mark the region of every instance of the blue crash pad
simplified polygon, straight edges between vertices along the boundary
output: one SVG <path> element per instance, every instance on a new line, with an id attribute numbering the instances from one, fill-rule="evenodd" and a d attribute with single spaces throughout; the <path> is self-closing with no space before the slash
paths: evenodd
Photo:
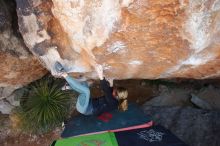
<path id="1" fill-rule="evenodd" d="M 65 138 L 84 134 L 97 132 L 104 131 L 113 130 L 138 125 L 147 123 L 151 121 L 150 118 L 145 115 L 144 114 L 142 110 L 135 104 L 133 103 L 128 105 L 128 110 L 124 112 L 117 110 L 110 112 L 111 115 L 112 113 L 112 118 L 107 122 L 101 120 L 96 116 L 89 116 L 81 115 L 81 114 L 74 117 L 67 123 L 63 132 L 61 135 L 61 137 Z"/>

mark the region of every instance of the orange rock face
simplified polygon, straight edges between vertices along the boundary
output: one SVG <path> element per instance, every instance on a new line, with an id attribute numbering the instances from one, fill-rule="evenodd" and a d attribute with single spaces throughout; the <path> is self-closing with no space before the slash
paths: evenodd
<path id="1" fill-rule="evenodd" d="M 0 65 L 1 69 L 0 74 L 0 88 L 2 92 L 0 94 L 0 99 L 5 97 L 9 94 L 15 89 L 27 84 L 41 77 L 46 74 L 47 71 L 42 66 L 39 62 L 37 58 L 31 54 L 31 53 L 25 45 L 20 34 L 16 32 L 16 28 L 13 23 L 17 20 L 14 20 L 16 15 L 15 5 L 9 1 L 0 1 L 0 58 L 1 60 Z M 6 94 L 2 97 L 4 86 L 6 91 L 8 89 L 7 94 Z"/>
<path id="2" fill-rule="evenodd" d="M 18 88 L 40 78 L 48 72 L 42 67 L 42 66 L 37 59 L 37 58 L 30 55 L 28 58 L 22 58 L 22 59 L 11 55 L 11 54 L 4 53 L 0 53 L 0 58 L 4 60 L 5 61 L 0 63 L 1 68 L 0 77 L 0 86 L 3 87 L 7 87 L 9 86 L 16 89 L 17 88 Z"/>
<path id="3" fill-rule="evenodd" d="M 120 0 L 64 0 L 66 1 L 54 0 L 49 1 L 43 0 L 17 0 L 17 12 L 19 20 L 20 31 L 28 47 L 38 58 L 42 60 L 50 71 L 54 74 L 54 65 L 55 61 L 60 61 L 65 67 L 68 72 L 84 74 L 87 78 L 98 78 L 92 66 L 96 63 L 101 64 L 104 68 L 104 72 L 107 77 L 120 79 L 137 78 L 147 78 L 147 79 L 180 77 L 187 78 L 195 78 L 199 79 L 219 77 L 220 73 L 220 0 Z"/>

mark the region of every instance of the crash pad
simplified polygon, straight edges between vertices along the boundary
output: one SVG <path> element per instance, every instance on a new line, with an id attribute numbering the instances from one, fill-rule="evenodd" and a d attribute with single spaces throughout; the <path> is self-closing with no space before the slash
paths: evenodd
<path id="1" fill-rule="evenodd" d="M 50 145 L 53 146 L 93 146 L 97 145 L 108 146 L 188 146 L 168 130 L 161 126 L 157 125 L 157 126 L 148 127 L 122 131 L 114 132 L 106 132 L 99 134 L 92 134 L 88 135 L 78 136 L 67 138 L 56 140 Z"/>
<path id="2" fill-rule="evenodd" d="M 145 128 L 136 129 L 125 131 L 116 132 L 114 133 L 117 140 L 119 146 L 188 146 L 178 138 L 168 130 L 165 128 L 159 125 L 156 125 L 158 126 L 154 126 Z"/>
<path id="3" fill-rule="evenodd" d="M 124 112 L 123 111 L 115 110 L 109 113 L 108 112 L 109 117 L 106 121 L 99 117 L 101 116 L 89 116 L 81 115 L 81 114 L 74 117 L 65 125 L 65 129 L 61 135 L 61 137 L 65 138 L 68 137 L 92 133 L 107 131 L 121 129 L 128 127 L 144 124 L 145 124 L 151 121 L 149 117 L 144 114 L 143 111 L 139 108 L 137 104 L 132 103 L 128 105 L 128 110 Z"/>
<path id="4" fill-rule="evenodd" d="M 110 132 L 105 132 L 107 133 L 98 134 L 83 136 L 67 138 L 54 141 L 51 145 L 52 146 L 118 146 L 117 141 L 115 137 L 114 133 Z"/>

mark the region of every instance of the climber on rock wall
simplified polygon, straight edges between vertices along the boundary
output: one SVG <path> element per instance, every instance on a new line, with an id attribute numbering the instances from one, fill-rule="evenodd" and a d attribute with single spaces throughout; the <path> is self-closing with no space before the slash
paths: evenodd
<path id="1" fill-rule="evenodd" d="M 104 96 L 103 96 L 96 98 L 91 98 L 89 86 L 81 83 L 76 80 L 68 75 L 61 63 L 57 62 L 55 64 L 55 68 L 57 72 L 57 76 L 60 76 L 64 78 L 68 83 L 72 89 L 78 92 L 79 94 L 77 101 L 76 106 L 77 111 L 85 115 L 99 115 L 105 112 L 108 112 L 118 108 L 118 109 L 123 111 L 127 110 L 128 106 L 127 103 L 127 99 L 128 93 L 126 89 L 122 87 L 113 88 L 113 81 L 112 79 L 108 81 L 107 81 L 103 75 L 103 70 L 102 66 L 97 64 L 94 67 L 98 75 L 99 76 L 101 89 L 104 91 Z"/>

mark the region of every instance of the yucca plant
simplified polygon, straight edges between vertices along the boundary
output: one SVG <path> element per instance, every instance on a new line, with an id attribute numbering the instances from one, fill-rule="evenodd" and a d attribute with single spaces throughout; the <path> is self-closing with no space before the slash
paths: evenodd
<path id="1" fill-rule="evenodd" d="M 42 79 L 36 83 L 37 84 L 31 86 L 31 92 L 28 98 L 23 99 L 22 108 L 22 116 L 24 127 L 25 129 L 35 133 L 39 133 L 46 132 L 51 130 L 60 124 L 67 117 L 69 109 L 70 103 L 70 98 L 68 93 L 63 91 L 60 89 L 60 85 L 49 78 L 45 79 Z"/>

